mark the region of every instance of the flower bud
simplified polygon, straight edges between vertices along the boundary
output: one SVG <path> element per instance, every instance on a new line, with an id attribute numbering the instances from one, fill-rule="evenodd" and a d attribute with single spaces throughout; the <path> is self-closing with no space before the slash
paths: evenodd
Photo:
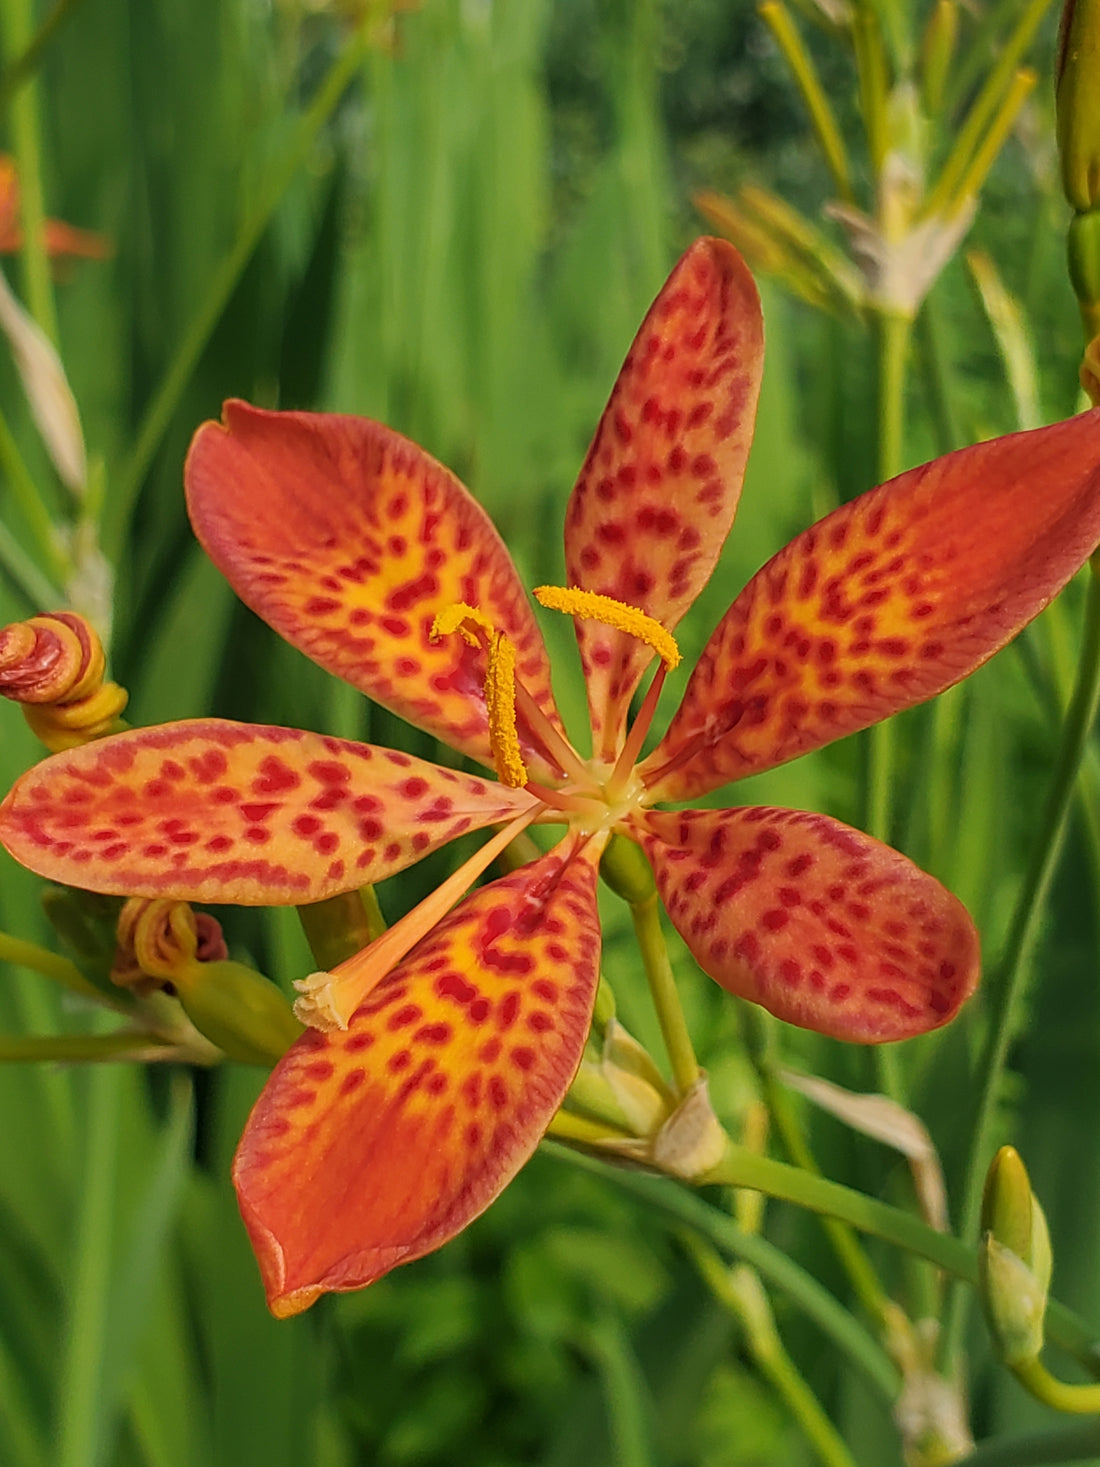
<path id="1" fill-rule="evenodd" d="M 1100 205 L 1100 0 L 1066 0 L 1061 22 L 1056 73 L 1056 120 L 1063 186 L 1068 201 L 1078 213 L 1085 213 Z"/>
<path id="2" fill-rule="evenodd" d="M 303 1025 L 298 1021 L 287 998 L 268 978 L 240 963 L 230 960 L 218 960 L 206 963 L 193 962 L 177 978 L 174 985 L 179 1002 L 198 1031 L 221 1048 L 228 1057 L 241 1063 L 272 1066 L 303 1032 Z"/>
<path id="3" fill-rule="evenodd" d="M 1031 1189 L 1027 1172 L 1016 1150 L 1003 1146 L 991 1164 L 983 1196 L 982 1213 L 983 1238 L 979 1250 L 979 1288 L 990 1329 L 1001 1360 L 1010 1366 L 1037 1357 L 1043 1345 L 1043 1325 L 1052 1265 L 1050 1242 L 1045 1217 Z"/>

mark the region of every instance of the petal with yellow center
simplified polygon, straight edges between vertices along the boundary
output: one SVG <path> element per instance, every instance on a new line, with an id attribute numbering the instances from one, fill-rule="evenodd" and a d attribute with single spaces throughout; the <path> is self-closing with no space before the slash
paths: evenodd
<path id="1" fill-rule="evenodd" d="M 565 1095 L 583 1053 L 598 976 L 599 938 L 593 858 L 570 839 L 521 870 L 479 889 L 426 937 L 357 1010 L 345 1032 L 306 1034 L 279 1063 L 245 1127 L 233 1171 L 242 1211 L 260 1266 L 270 1308 L 281 1317 L 301 1311 L 324 1291 L 356 1289 L 445 1243 L 484 1210 L 528 1159 Z"/>
<path id="2" fill-rule="evenodd" d="M 435 616 L 452 603 L 465 602 L 479 609 L 516 647 L 518 676 L 545 715 L 558 727 L 544 643 L 507 550 L 484 511 L 451 473 L 408 439 L 374 422 L 349 416 L 261 411 L 240 402 L 228 402 L 222 424 L 206 423 L 195 434 L 184 471 L 189 511 L 199 541 L 242 599 L 295 647 L 391 710 L 480 762 L 492 766 L 484 688 L 484 653 L 460 637 L 430 638 Z M 521 722 L 519 731 L 525 761 L 545 777 L 556 770 Z"/>
<path id="3" fill-rule="evenodd" d="M 21 863 L 52 880 L 100 892 L 248 905 L 306 903 L 383 879 L 458 836 L 510 818 L 531 805 L 531 796 L 394 751 L 301 731 L 209 719 L 130 731 L 47 759 L 19 779 L 0 807 L 0 841 Z"/>
<path id="4" fill-rule="evenodd" d="M 682 256 L 643 322 L 619 375 L 568 506 L 565 531 L 566 561 L 570 584 L 640 609 L 668 629 L 675 627 L 710 576 L 735 516 L 751 441 L 763 362 L 763 328 L 758 296 L 751 275 L 735 249 L 723 241 L 702 238 Z M 597 757 L 611 758 L 619 747 L 630 699 L 652 654 L 649 648 L 609 626 L 578 620 L 577 633 L 586 676 Z"/>
<path id="5" fill-rule="evenodd" d="M 957 898 L 898 852 L 827 816 L 769 808 L 746 808 L 723 811 L 647 812 L 634 828 L 653 866 L 659 891 L 671 919 L 702 968 L 728 991 L 759 1004 L 786 1021 L 840 1039 L 868 1043 L 898 1040 L 935 1029 L 950 1020 L 977 985 L 980 969 L 978 938 L 971 919 Z"/>
<path id="6" fill-rule="evenodd" d="M 1064 586 L 1100 542 L 1100 408 L 1051 427 L 992 440 L 916 468 L 852 501 L 797 537 L 747 584 L 708 642 L 665 739 L 639 768 L 653 800 L 687 800 L 746 775 L 763 771 L 934 696 L 971 673 L 1015 636 Z"/>

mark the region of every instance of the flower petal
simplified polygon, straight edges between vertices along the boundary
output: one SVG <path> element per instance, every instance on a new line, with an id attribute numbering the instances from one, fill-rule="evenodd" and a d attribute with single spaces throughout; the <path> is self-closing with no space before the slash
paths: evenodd
<path id="1" fill-rule="evenodd" d="M 569 583 L 638 607 L 670 629 L 678 623 L 710 576 L 734 518 L 752 434 L 763 361 L 763 328 L 758 296 L 751 275 L 733 246 L 719 240 L 702 238 L 689 249 L 673 271 L 643 323 L 621 371 L 570 500 L 564 532 Z M 597 757 L 610 758 L 619 746 L 629 701 L 652 654 L 642 643 L 602 625 L 579 621 L 577 634 L 586 675 Z"/>
<path id="2" fill-rule="evenodd" d="M 690 799 L 737 778 L 765 770 L 929 698 L 970 674 L 1018 633 L 1061 589 L 1100 542 L 1100 409 L 1059 424 L 982 443 L 916 468 L 850 502 L 795 539 L 751 580 L 714 632 L 689 683 L 684 699 L 664 740 L 640 767 L 653 801 Z"/>
<path id="3" fill-rule="evenodd" d="M 963 905 L 945 888 L 897 852 L 827 816 L 767 808 L 646 813 L 634 831 L 649 856 L 667 912 L 701 967 L 725 988 L 792 1023 L 842 1039 L 868 1043 L 902 1039 L 934 1029 L 950 1019 L 977 985 L 980 963 L 977 933 Z"/>
<path id="4" fill-rule="evenodd" d="M 483 1211 L 529 1158 L 574 1077 L 586 1039 L 598 976 L 599 946 L 594 860 L 570 838 L 549 855 L 478 890 L 419 944 L 358 1009 L 346 1031 L 324 1035 L 311 1030 L 279 1062 L 245 1129 L 233 1169 L 242 1213 L 258 1257 L 270 1308 L 281 1317 L 301 1311 L 323 1291 L 355 1289 L 446 1242 Z"/>
<path id="5" fill-rule="evenodd" d="M 479 761 L 492 766 L 485 702 L 483 653 L 456 636 L 430 641 L 433 619 L 443 608 L 461 601 L 480 609 L 517 647 L 517 675 L 557 727 L 545 647 L 509 554 L 485 513 L 453 475 L 409 440 L 375 422 L 350 416 L 265 412 L 232 400 L 224 406 L 224 424 L 206 423 L 194 435 L 185 470 L 189 511 L 198 539 L 240 597 L 294 646 L 386 707 Z M 528 740 L 520 723 L 525 760 L 544 774 L 554 769 Z"/>
<path id="6" fill-rule="evenodd" d="M 20 862 L 52 880 L 100 892 L 247 905 L 307 903 L 387 877 L 459 835 L 510 817 L 531 804 L 531 796 L 393 751 L 289 729 L 205 719 L 131 731 L 52 757 L 23 775 L 0 806 L 0 841 Z"/>

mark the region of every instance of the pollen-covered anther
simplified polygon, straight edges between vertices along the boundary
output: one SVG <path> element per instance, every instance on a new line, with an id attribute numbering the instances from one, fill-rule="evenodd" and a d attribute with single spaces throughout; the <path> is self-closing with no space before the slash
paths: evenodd
<path id="1" fill-rule="evenodd" d="M 682 659 L 675 638 L 662 624 L 639 609 L 605 595 L 576 588 L 542 586 L 532 592 L 541 605 L 581 619 L 595 621 L 634 637 L 655 651 L 669 670 L 673 670 Z"/>
<path id="2" fill-rule="evenodd" d="M 456 632 L 472 647 L 484 646 L 487 656 L 484 689 L 491 747 L 500 781 L 509 788 L 522 788 L 528 783 L 529 775 L 522 756 L 517 729 L 516 702 L 516 649 L 514 643 L 502 632 L 496 629 L 489 618 L 475 608 L 463 603 L 456 603 L 436 615 L 430 634 L 433 641 Z"/>

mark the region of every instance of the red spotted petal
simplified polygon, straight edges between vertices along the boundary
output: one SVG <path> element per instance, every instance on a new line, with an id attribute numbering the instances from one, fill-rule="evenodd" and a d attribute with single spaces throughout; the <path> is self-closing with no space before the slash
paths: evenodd
<path id="1" fill-rule="evenodd" d="M 570 584 L 639 607 L 670 629 L 678 623 L 710 576 L 735 516 L 752 433 L 763 362 L 763 327 L 758 296 L 751 276 L 734 247 L 720 240 L 701 239 L 681 258 L 645 319 L 622 368 L 572 496 L 566 518 L 566 559 Z M 608 758 L 618 748 L 629 701 L 653 653 L 635 639 L 593 622 L 578 622 L 578 638 L 585 670 L 597 754 Z"/>
<path id="2" fill-rule="evenodd" d="M 917 468 L 845 505 L 790 543 L 748 583 L 710 639 L 667 736 L 640 768 L 654 800 L 693 798 L 732 779 L 762 771 L 929 698 L 968 675 L 1015 636 L 1061 589 L 1100 542 L 1100 409 L 1060 424 L 983 443 Z"/>
<path id="3" fill-rule="evenodd" d="M 185 471 L 189 510 L 197 537 L 239 596 L 295 647 L 378 702 L 479 761 L 492 766 L 484 693 L 485 657 L 456 634 L 431 643 L 430 632 L 436 613 L 457 602 L 476 606 L 517 645 L 517 673 L 542 710 L 558 725 L 544 644 L 508 552 L 482 509 L 450 472 L 402 436 L 369 420 L 345 416 L 267 412 L 229 401 L 222 424 L 205 423 L 193 440 Z M 522 719 L 519 731 L 526 761 L 545 775 L 554 769 L 528 740 Z"/>
<path id="4" fill-rule="evenodd" d="M 977 933 L 964 907 L 953 895 L 901 854 L 827 816 L 767 808 L 646 813 L 634 829 L 654 867 L 659 891 L 671 918 L 701 967 L 727 990 L 759 1004 L 791 1023 L 842 1039 L 868 1043 L 902 1039 L 937 1028 L 951 1019 L 978 983 L 980 962 Z"/>
<path id="5" fill-rule="evenodd" d="M 249 905 L 310 902 L 387 877 L 461 834 L 506 819 L 531 804 L 530 796 L 396 752 L 300 731 L 215 720 L 193 720 L 120 734 L 46 759 L 21 778 L 0 806 L 0 841 L 20 862 L 52 880 L 101 892 Z"/>
<path id="6" fill-rule="evenodd" d="M 258 1257 L 270 1307 L 280 1317 L 305 1309 L 322 1291 L 355 1289 L 448 1241 L 486 1208 L 527 1160 L 564 1097 L 584 1050 L 598 975 L 599 944 L 594 861 L 568 841 L 522 870 L 479 889 L 418 945 L 357 1010 L 345 1032 L 306 1034 L 278 1064 L 245 1129 L 233 1171 L 242 1213 Z"/>

